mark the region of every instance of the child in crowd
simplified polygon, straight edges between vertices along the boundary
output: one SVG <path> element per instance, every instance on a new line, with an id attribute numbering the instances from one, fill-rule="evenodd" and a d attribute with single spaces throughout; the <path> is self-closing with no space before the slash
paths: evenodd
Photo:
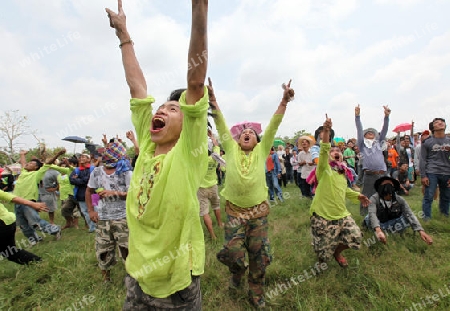
<path id="1" fill-rule="evenodd" d="M 332 147 L 330 141 L 330 134 L 332 123 L 331 119 L 327 118 L 323 125 L 322 143 L 320 145 L 320 152 L 318 165 L 315 173 L 318 184 L 310 210 L 311 220 L 310 218 L 314 249 L 320 262 L 327 262 L 332 256 L 336 260 L 341 267 L 347 267 L 348 263 L 345 257 L 340 253 L 348 248 L 359 249 L 362 241 L 362 235 L 360 229 L 356 224 L 346 207 L 345 200 L 348 198 L 356 202 L 359 200 L 365 207 L 369 204 L 369 199 L 365 196 L 353 190 L 347 186 L 347 178 L 351 173 L 343 161 L 343 156 L 340 149 L 336 146 Z"/>

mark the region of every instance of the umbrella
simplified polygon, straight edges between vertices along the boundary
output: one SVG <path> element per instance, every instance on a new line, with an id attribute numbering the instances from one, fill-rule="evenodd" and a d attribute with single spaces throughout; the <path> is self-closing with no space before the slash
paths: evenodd
<path id="1" fill-rule="evenodd" d="M 399 133 L 400 132 L 407 132 L 405 131 L 411 130 L 412 125 L 409 123 L 402 123 L 398 125 L 393 129 L 393 132 Z"/>
<path id="2" fill-rule="evenodd" d="M 85 144 L 90 142 L 86 139 L 82 138 L 78 136 L 68 136 L 62 139 L 63 140 L 67 141 L 77 144 L 75 143 L 83 143 Z M 74 154 L 75 152 L 76 145 L 74 145 Z"/>
<path id="3" fill-rule="evenodd" d="M 238 140 L 240 135 L 244 129 L 250 128 L 254 130 L 256 134 L 260 135 L 262 131 L 261 124 L 257 122 L 253 122 L 245 121 L 236 124 L 232 126 L 230 130 L 232 137 L 236 140 Z"/>
<path id="4" fill-rule="evenodd" d="M 284 148 L 286 145 L 286 144 L 283 140 L 279 139 L 275 139 L 273 145 L 276 149 L 279 145 L 282 145 Z"/>
<path id="5" fill-rule="evenodd" d="M 336 144 L 341 143 L 339 142 L 345 143 L 345 139 L 341 137 L 336 137 L 333 139 L 335 143 Z"/>
<path id="6" fill-rule="evenodd" d="M 89 141 L 85 139 L 78 136 L 69 136 L 62 139 L 63 140 L 75 143 L 89 143 Z"/>

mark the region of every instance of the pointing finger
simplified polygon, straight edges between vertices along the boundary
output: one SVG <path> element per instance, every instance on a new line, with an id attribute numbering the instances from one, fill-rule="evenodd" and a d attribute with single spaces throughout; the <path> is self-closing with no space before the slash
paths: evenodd
<path id="1" fill-rule="evenodd" d="M 122 4 L 122 0 L 118 0 L 118 12 L 119 14 L 123 12 Z"/>

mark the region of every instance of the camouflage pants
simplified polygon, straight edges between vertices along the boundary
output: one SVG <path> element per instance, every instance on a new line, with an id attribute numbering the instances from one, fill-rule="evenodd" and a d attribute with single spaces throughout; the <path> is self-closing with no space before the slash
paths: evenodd
<path id="1" fill-rule="evenodd" d="M 264 293 L 265 273 L 266 267 L 271 263 L 270 244 L 268 234 L 268 221 L 266 216 L 248 220 L 227 215 L 227 221 L 225 225 L 225 238 L 227 243 L 221 251 L 216 255 L 219 261 L 229 267 L 229 270 L 232 274 L 240 276 L 244 275 L 247 267 L 245 261 L 245 255 L 247 250 L 249 258 L 249 272 L 248 281 L 250 298 L 253 304 L 260 305 L 264 302 Z"/>
<path id="2" fill-rule="evenodd" d="M 97 224 L 95 241 L 96 255 L 101 270 L 109 270 L 116 262 L 115 252 L 116 244 L 118 247 L 120 256 L 124 262 L 128 254 L 128 238 L 129 234 L 126 219 L 112 220 L 99 220 Z"/>
<path id="3" fill-rule="evenodd" d="M 71 217 L 78 218 L 81 216 L 79 210 L 78 203 L 72 195 L 69 195 L 67 199 L 62 201 L 61 208 L 61 215 L 64 217 Z"/>
<path id="4" fill-rule="evenodd" d="M 168 310 L 177 310 L 196 311 L 202 309 L 202 299 L 200 287 L 200 276 L 192 276 L 192 281 L 190 285 L 184 289 L 177 292 L 165 298 L 156 298 L 144 293 L 136 280 L 127 274 L 125 278 L 125 285 L 127 290 L 125 304 L 124 302 L 123 311 L 136 311 L 140 310 L 145 311 Z"/>
<path id="5" fill-rule="evenodd" d="M 310 218 L 311 226 L 311 230 L 313 238 L 314 248 L 319 260 L 324 262 L 330 260 L 339 244 L 347 245 L 353 249 L 360 249 L 362 240 L 362 233 L 351 216 L 349 216 L 336 220 L 327 220 L 315 214 Z"/>

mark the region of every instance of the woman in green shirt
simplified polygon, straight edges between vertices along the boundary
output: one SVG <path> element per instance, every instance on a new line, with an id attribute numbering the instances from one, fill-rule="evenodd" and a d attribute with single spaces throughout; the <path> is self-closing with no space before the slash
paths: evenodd
<path id="1" fill-rule="evenodd" d="M 269 214 L 269 205 L 267 201 L 268 190 L 265 175 L 265 164 L 271 148 L 275 135 L 284 115 L 288 102 L 294 97 L 294 90 L 290 88 L 290 81 L 286 86 L 279 106 L 266 129 L 261 140 L 254 129 L 249 127 L 243 129 L 236 141 L 232 139 L 231 133 L 217 104 L 211 82 L 208 88 L 211 103 L 215 106 L 217 112 L 214 119 L 223 147 L 227 155 L 227 180 L 221 194 L 226 200 L 227 221 L 225 225 L 225 233 L 226 245 L 217 255 L 218 260 L 228 266 L 232 275 L 230 287 L 238 287 L 247 267 L 245 261 L 245 253 L 248 252 L 250 264 L 248 280 L 250 302 L 257 307 L 265 307 L 264 293 L 265 269 L 270 263 L 270 258 L 267 215 Z"/>

